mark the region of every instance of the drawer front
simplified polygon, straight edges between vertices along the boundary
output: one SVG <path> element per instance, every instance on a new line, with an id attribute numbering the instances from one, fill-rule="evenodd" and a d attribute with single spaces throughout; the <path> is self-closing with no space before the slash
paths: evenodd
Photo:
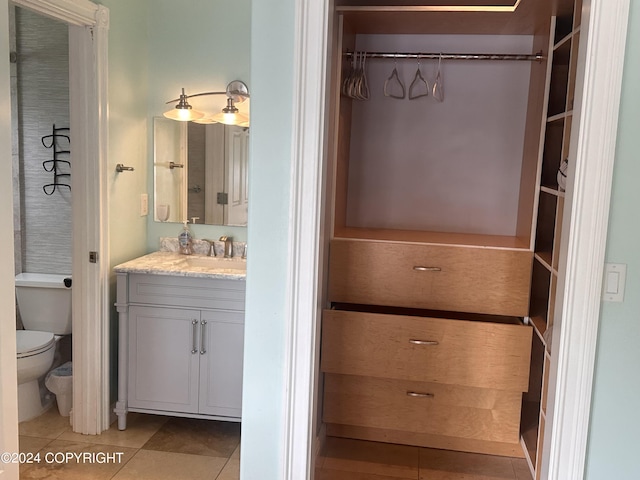
<path id="1" fill-rule="evenodd" d="M 530 284 L 532 263 L 532 253 L 527 251 L 491 249 L 487 248 L 406 244 L 387 242 L 356 241 L 339 239 L 332 241 L 330 251 L 329 301 L 336 302 L 392 306 L 503 315 L 528 316 Z"/>
<path id="2" fill-rule="evenodd" d="M 161 305 L 202 309 L 245 310 L 245 282 L 241 280 L 209 279 L 203 278 L 169 276 L 163 275 L 129 274 L 129 303 L 136 304 L 142 304 Z"/>
<path id="3" fill-rule="evenodd" d="M 321 364 L 323 372 L 435 383 L 439 383 L 522 392 L 528 389 L 529 368 L 532 330 L 531 326 L 476 321 L 454 320 L 331 310 L 326 310 L 323 315 Z"/>
<path id="4" fill-rule="evenodd" d="M 422 383 L 354 376 L 326 375 L 325 380 L 323 419 L 325 423 L 349 425 L 426 434 L 439 435 L 494 442 L 518 443 L 522 393 L 427 383 Z"/>

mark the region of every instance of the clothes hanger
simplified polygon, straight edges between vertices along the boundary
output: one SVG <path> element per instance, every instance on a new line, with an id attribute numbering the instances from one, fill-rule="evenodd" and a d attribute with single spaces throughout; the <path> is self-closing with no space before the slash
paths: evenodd
<path id="1" fill-rule="evenodd" d="M 428 96 L 429 94 L 430 87 L 427 81 L 423 76 L 421 72 L 421 59 L 420 55 L 418 56 L 417 69 L 414 78 L 409 88 L 409 93 L 408 98 L 411 100 L 419 98 Z"/>
<path id="2" fill-rule="evenodd" d="M 403 82 L 399 77 L 397 70 L 397 60 L 394 56 L 394 68 L 390 76 L 385 81 L 383 91 L 385 96 L 398 99 L 404 99 L 406 95 L 406 90 Z M 401 94 L 398 94 L 393 91 L 400 87 Z"/>

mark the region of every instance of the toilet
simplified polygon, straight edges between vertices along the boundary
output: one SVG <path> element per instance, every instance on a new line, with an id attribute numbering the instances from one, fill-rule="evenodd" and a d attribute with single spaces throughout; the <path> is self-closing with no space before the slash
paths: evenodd
<path id="1" fill-rule="evenodd" d="M 70 336 L 72 328 L 71 275 L 27 273 L 20 273 L 15 278 L 17 304 L 25 330 L 16 330 L 19 423 L 37 417 L 50 407 L 53 401 L 53 396 L 44 385 L 44 377 L 54 367 L 70 359 Z"/>

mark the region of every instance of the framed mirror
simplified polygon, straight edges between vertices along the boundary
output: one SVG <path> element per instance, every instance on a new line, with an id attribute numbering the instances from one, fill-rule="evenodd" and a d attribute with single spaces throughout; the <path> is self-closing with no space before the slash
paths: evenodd
<path id="1" fill-rule="evenodd" d="M 160 222 L 183 222 L 186 218 L 200 224 L 246 226 L 248 202 L 248 160 L 249 128 L 218 123 L 198 124 L 191 122 L 178 122 L 162 117 L 154 117 L 154 220 Z"/>

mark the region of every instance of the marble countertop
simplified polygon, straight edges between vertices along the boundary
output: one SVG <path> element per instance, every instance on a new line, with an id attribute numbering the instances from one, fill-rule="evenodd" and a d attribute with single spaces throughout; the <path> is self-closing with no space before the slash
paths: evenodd
<path id="1" fill-rule="evenodd" d="M 128 261 L 113 267 L 116 273 L 136 273 L 179 276 L 220 279 L 246 280 L 246 260 L 238 257 L 231 258 L 211 257 L 204 255 L 183 255 L 175 252 L 159 251 Z"/>

